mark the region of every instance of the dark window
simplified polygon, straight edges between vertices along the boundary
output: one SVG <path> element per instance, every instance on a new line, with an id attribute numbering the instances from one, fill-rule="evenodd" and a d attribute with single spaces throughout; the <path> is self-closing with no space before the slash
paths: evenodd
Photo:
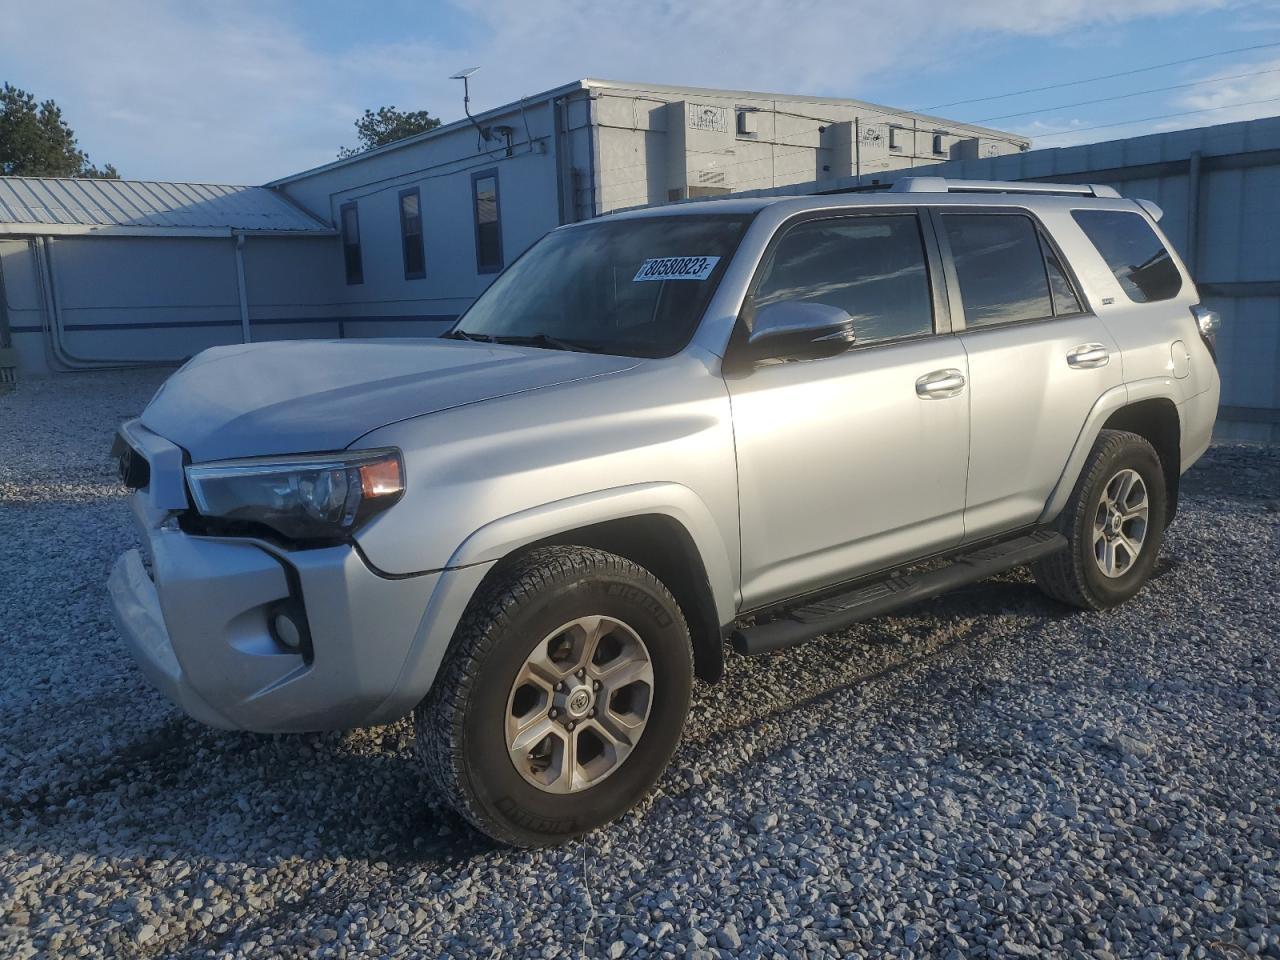
<path id="1" fill-rule="evenodd" d="M 418 188 L 414 188 L 400 192 L 400 217 L 405 280 L 420 279 L 425 277 L 425 259 L 420 194 Z"/>
<path id="2" fill-rule="evenodd" d="M 899 128 L 891 126 L 889 129 L 889 148 L 892 150 L 898 150 L 902 149 L 902 139 L 903 133 Z"/>
<path id="3" fill-rule="evenodd" d="M 1128 297 L 1135 302 L 1147 302 L 1165 300 L 1176 296 L 1181 287 L 1181 276 L 1170 254 L 1147 222 L 1140 214 L 1121 211 L 1101 210 L 1076 210 L 1071 214 L 1105 260 Z"/>
<path id="4" fill-rule="evenodd" d="M 855 334 L 859 341 L 878 341 L 932 333 L 933 323 L 930 285 L 919 224 L 914 214 L 848 217 L 808 221 L 791 228 L 774 249 L 754 298 L 755 309 L 777 301 L 793 300 L 822 303 L 843 308 L 854 320 Z"/>
<path id="5" fill-rule="evenodd" d="M 617 220 L 598 220 L 548 233 L 497 278 L 462 317 L 452 335 L 488 338 L 552 349 L 560 346 L 638 357 L 664 357 L 676 353 L 689 342 L 751 219 L 742 215 L 690 214 Z M 646 268 L 660 267 L 664 261 L 696 271 L 664 280 L 646 274 Z"/>
<path id="6" fill-rule="evenodd" d="M 965 326 L 969 328 L 992 324 L 1051 317 L 1054 313 L 1047 276 L 1036 227 L 1029 217 L 1021 215 L 975 214 L 942 214 L 959 283 L 964 308 Z"/>
<path id="7" fill-rule="evenodd" d="M 1040 238 L 1050 285 L 1055 316 L 1066 316 L 1081 313 L 1082 307 L 1079 298 L 1064 270 L 1057 254 L 1045 236 L 1041 233 Z"/>
<path id="8" fill-rule="evenodd" d="M 935 133 L 932 138 L 932 150 L 935 155 L 940 155 L 945 153 L 943 135 Z"/>
<path id="9" fill-rule="evenodd" d="M 503 266 L 503 259 L 497 171 L 483 171 L 472 175 L 477 261 L 477 271 L 481 273 L 499 272 Z"/>
<path id="10" fill-rule="evenodd" d="M 340 208 L 341 229 L 346 281 L 350 285 L 363 283 L 363 269 L 357 203 L 343 203 Z"/>

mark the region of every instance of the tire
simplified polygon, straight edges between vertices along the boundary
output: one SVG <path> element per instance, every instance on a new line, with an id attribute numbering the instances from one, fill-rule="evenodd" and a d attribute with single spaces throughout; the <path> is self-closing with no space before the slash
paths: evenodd
<path id="1" fill-rule="evenodd" d="M 1097 611 L 1111 608 L 1133 597 L 1150 577 L 1163 539 L 1167 510 L 1165 478 L 1159 456 L 1149 442 L 1137 434 L 1113 430 L 1102 430 L 1056 528 L 1068 539 L 1068 548 L 1034 563 L 1031 570 L 1042 592 L 1070 606 Z M 1146 511 L 1140 544 L 1137 540 L 1137 517 L 1126 521 L 1122 512 L 1106 506 L 1129 480 L 1131 503 L 1138 503 L 1139 486 L 1129 478 L 1135 473 L 1145 489 Z M 1101 545 L 1097 540 L 1100 522 L 1104 530 Z M 1128 547 L 1137 543 L 1136 558 Z M 1107 557 L 1108 543 L 1112 544 L 1113 556 Z M 1109 565 L 1112 575 L 1103 571 Z"/>
<path id="2" fill-rule="evenodd" d="M 668 589 L 649 572 L 631 561 L 594 548 L 555 546 L 531 550 L 481 589 L 464 616 L 429 694 L 415 710 L 416 749 L 432 787 L 446 802 L 477 829 L 503 844 L 530 847 L 553 844 L 581 834 L 619 817 L 647 793 L 667 765 L 679 741 L 689 706 L 693 675 L 692 643 L 684 617 Z M 576 671 L 563 675 L 563 692 L 545 672 L 568 669 L 571 661 L 581 665 L 583 680 Z M 514 746 L 544 730 L 551 732 L 527 748 Z M 623 729 L 632 745 L 610 734 Z M 634 675 L 628 687 L 613 686 Z M 625 726 L 639 722 L 638 735 Z"/>

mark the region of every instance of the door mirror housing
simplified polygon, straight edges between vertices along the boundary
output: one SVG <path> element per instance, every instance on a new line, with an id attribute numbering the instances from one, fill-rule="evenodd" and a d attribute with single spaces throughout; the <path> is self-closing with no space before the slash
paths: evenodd
<path id="1" fill-rule="evenodd" d="M 748 351 L 753 361 L 768 359 L 803 360 L 833 356 L 849 349 L 856 341 L 851 315 L 841 308 L 817 302 L 788 300 L 770 303 L 756 311 L 748 342 Z"/>

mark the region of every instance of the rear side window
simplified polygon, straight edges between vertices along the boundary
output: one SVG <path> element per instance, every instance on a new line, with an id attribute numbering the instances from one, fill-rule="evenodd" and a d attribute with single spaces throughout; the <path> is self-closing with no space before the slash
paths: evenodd
<path id="1" fill-rule="evenodd" d="M 1028 216 L 1003 214 L 942 214 L 959 283 L 967 328 L 1055 316 L 1047 270 L 1036 226 Z"/>
<path id="2" fill-rule="evenodd" d="M 804 222 L 790 229 L 775 248 L 753 301 L 756 309 L 775 302 L 791 300 L 828 304 L 844 309 L 854 320 L 855 337 L 862 342 L 887 340 L 933 333 L 931 294 L 924 249 L 917 216 L 906 214 L 824 219 Z"/>
<path id="3" fill-rule="evenodd" d="M 1169 252 L 1163 245 L 1144 217 L 1137 213 L 1107 210 L 1075 210 L 1072 216 L 1105 260 L 1128 297 L 1135 302 L 1143 303 L 1169 299 L 1177 295 L 1181 287 L 1181 276 Z"/>

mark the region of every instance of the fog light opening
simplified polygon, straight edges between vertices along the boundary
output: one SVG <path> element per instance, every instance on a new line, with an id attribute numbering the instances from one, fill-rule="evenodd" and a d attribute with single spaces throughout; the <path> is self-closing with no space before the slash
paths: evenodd
<path id="1" fill-rule="evenodd" d="M 280 605 L 273 609 L 268 618 L 269 626 L 272 636 L 280 646 L 292 653 L 302 654 L 309 662 L 311 651 L 305 616 L 290 605 Z"/>

